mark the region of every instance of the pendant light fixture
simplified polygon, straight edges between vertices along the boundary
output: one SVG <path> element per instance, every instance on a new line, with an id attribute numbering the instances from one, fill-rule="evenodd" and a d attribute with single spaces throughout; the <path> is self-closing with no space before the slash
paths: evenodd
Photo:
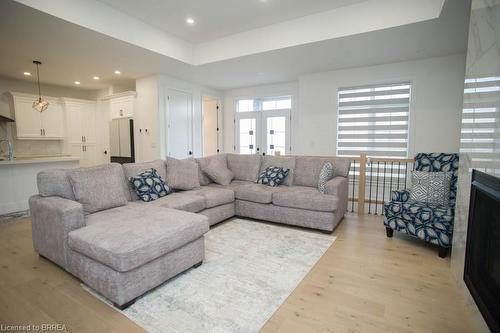
<path id="1" fill-rule="evenodd" d="M 34 109 L 40 112 L 44 111 L 48 108 L 49 104 L 47 101 L 42 99 L 40 86 L 39 71 L 39 67 L 42 63 L 39 61 L 35 60 L 32 62 L 36 65 L 37 71 L 37 81 L 39 97 L 33 102 L 32 107 Z"/>

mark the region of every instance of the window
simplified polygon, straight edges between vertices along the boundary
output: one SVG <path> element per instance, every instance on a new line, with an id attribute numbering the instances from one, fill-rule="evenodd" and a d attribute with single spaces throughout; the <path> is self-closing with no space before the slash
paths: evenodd
<path id="1" fill-rule="evenodd" d="M 465 79 L 464 102 L 462 117 L 461 142 L 460 151 L 469 154 L 472 160 L 472 166 L 486 172 L 495 173 L 500 174 L 500 77 L 485 77 L 481 78 Z"/>
<path id="2" fill-rule="evenodd" d="M 251 99 L 243 99 L 237 100 L 237 104 L 236 111 L 239 112 L 265 111 L 272 110 L 282 110 L 291 109 L 291 96 L 279 96 L 277 97 L 270 97 Z"/>
<path id="3" fill-rule="evenodd" d="M 407 157 L 408 153 L 409 125 L 409 110 L 411 91 L 411 86 L 410 82 L 359 87 L 339 88 L 338 93 L 337 152 L 337 156 L 356 156 L 365 152 L 368 156 L 391 157 Z"/>

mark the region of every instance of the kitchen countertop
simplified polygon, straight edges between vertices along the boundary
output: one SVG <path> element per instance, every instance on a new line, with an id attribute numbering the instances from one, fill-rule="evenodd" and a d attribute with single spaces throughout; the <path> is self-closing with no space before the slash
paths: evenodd
<path id="1" fill-rule="evenodd" d="M 79 157 L 66 155 L 60 156 L 30 156 L 16 157 L 12 160 L 4 159 L 0 158 L 0 166 L 5 165 L 33 164 L 40 163 L 49 163 L 62 162 L 79 161 L 80 159 Z"/>

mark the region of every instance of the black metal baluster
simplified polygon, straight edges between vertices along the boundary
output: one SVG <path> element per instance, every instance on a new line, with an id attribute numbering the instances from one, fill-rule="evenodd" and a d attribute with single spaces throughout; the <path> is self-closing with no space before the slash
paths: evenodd
<path id="1" fill-rule="evenodd" d="M 385 160 L 384 162 L 384 171 L 383 184 L 382 201 L 384 204 L 385 200 L 386 182 L 386 166 L 387 162 Z M 382 205 L 381 214 L 384 215 L 384 210 Z"/>
<path id="2" fill-rule="evenodd" d="M 377 166 L 376 173 L 377 171 L 376 182 L 376 186 L 375 203 L 375 215 L 379 214 L 378 213 L 378 197 L 379 185 L 380 161 L 377 161 Z"/>
<path id="3" fill-rule="evenodd" d="M 404 189 L 408 188 L 407 187 L 407 177 L 408 173 L 407 175 L 408 167 L 408 162 L 406 162 L 405 165 L 405 184 Z"/>
<path id="4" fill-rule="evenodd" d="M 351 212 L 354 212 L 355 196 L 355 183 L 356 165 L 356 160 L 353 160 L 353 166 L 352 183 L 352 197 L 351 208 Z"/>
<path id="5" fill-rule="evenodd" d="M 401 189 L 400 188 L 400 168 L 401 164 L 402 163 L 398 162 L 398 174 L 397 178 L 398 176 L 397 180 L 398 178 L 397 185 L 397 190 Z"/>
<path id="6" fill-rule="evenodd" d="M 389 195 L 393 194 L 392 193 L 393 183 L 393 166 L 394 162 L 392 160 L 391 162 L 391 166 L 390 181 L 390 191 Z"/>
<path id="7" fill-rule="evenodd" d="M 368 214 L 371 214 L 372 195 L 372 190 L 373 172 L 373 163 L 370 162 L 370 178 L 369 195 L 369 207 Z"/>

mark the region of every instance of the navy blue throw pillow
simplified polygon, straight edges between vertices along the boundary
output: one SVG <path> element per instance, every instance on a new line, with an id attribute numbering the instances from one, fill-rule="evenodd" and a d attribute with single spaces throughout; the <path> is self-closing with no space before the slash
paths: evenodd
<path id="1" fill-rule="evenodd" d="M 144 201 L 147 202 L 155 200 L 168 194 L 172 192 L 168 185 L 162 180 L 158 173 L 156 169 L 151 168 L 133 177 L 129 177 L 129 181 L 134 189 L 136 194 Z"/>
<path id="2" fill-rule="evenodd" d="M 258 184 L 263 184 L 274 187 L 279 186 L 287 176 L 289 173 L 289 169 L 287 169 L 280 167 L 271 166 L 266 168 L 266 170 L 261 173 L 258 178 L 257 181 Z"/>

